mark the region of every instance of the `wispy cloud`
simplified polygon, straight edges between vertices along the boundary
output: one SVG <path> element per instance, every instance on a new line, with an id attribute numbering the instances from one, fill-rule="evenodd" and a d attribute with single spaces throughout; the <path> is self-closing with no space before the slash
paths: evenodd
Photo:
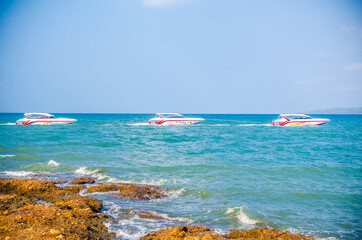
<path id="1" fill-rule="evenodd" d="M 362 63 L 360 62 L 356 62 L 358 63 L 354 63 L 346 65 L 343 66 L 343 70 L 346 71 L 361 71 L 362 69 Z"/>
<path id="2" fill-rule="evenodd" d="M 184 2 L 189 1 L 187 0 L 143 0 L 143 5 L 150 7 L 162 7 L 169 6 Z"/>

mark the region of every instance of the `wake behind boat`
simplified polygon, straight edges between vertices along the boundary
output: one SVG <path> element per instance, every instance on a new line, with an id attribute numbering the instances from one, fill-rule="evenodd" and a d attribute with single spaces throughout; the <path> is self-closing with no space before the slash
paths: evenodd
<path id="1" fill-rule="evenodd" d="M 329 119 L 317 118 L 312 118 L 308 115 L 302 114 L 280 114 L 278 119 L 272 121 L 272 125 L 275 126 L 316 126 L 324 124 L 330 121 Z"/>
<path id="2" fill-rule="evenodd" d="M 157 125 L 177 126 L 188 125 L 192 125 L 197 124 L 205 120 L 206 119 L 201 118 L 197 118 L 185 117 L 183 115 L 176 113 L 157 113 L 155 117 L 150 119 L 148 124 Z"/>
<path id="3" fill-rule="evenodd" d="M 25 113 L 24 116 L 26 117 L 16 121 L 16 125 L 41 125 L 60 124 L 72 124 L 77 121 L 76 119 L 64 118 L 56 118 L 52 115 L 47 113 Z"/>

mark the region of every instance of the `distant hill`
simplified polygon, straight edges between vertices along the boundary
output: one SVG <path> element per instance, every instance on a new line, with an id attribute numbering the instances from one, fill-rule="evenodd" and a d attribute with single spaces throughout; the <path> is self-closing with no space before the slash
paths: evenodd
<path id="1" fill-rule="evenodd" d="M 307 113 L 312 114 L 362 114 L 362 107 L 357 107 L 359 108 L 337 108 L 323 109 L 310 111 Z"/>

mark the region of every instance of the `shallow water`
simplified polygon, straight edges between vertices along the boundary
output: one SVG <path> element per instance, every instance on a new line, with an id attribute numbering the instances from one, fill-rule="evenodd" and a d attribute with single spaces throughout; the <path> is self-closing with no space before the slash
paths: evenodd
<path id="1" fill-rule="evenodd" d="M 127 239 L 136 239 L 150 232 L 164 227 L 187 224 L 202 224 L 210 226 L 221 232 L 231 228 L 245 229 L 266 226 L 323 238 L 362 239 L 361 189 L 362 115 L 333 115 L 319 116 L 331 119 L 330 124 L 317 127 L 274 127 L 269 124 L 278 115 L 192 115 L 205 118 L 205 122 L 195 126 L 175 127 L 150 126 L 145 122 L 154 115 L 142 114 L 56 114 L 60 116 L 79 119 L 75 124 L 64 126 L 17 126 L 13 124 L 17 119 L 22 118 L 22 114 L 0 114 L 0 171 L 2 177 L 40 177 L 35 175 L 41 173 L 53 179 L 85 175 L 95 176 L 99 182 L 120 181 L 159 185 L 169 189 L 171 198 L 146 202 L 126 200 L 103 194 L 92 194 L 105 202 L 104 211 L 113 216 L 117 221 L 107 224 L 118 236 Z M 136 212 L 129 213 L 129 209 L 144 210 L 164 216 L 165 220 L 142 219 Z"/>

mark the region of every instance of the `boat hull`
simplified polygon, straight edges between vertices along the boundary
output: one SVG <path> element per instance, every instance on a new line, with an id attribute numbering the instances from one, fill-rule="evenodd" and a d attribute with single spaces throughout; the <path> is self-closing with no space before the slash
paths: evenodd
<path id="1" fill-rule="evenodd" d="M 42 119 L 34 119 L 24 118 L 16 121 L 16 125 L 45 125 L 68 124 L 72 124 L 77 121 L 76 119 L 62 118 L 46 119 L 48 118 Z"/>
<path id="2" fill-rule="evenodd" d="M 194 125 L 202 122 L 205 119 L 199 118 L 180 118 L 168 119 L 158 118 L 154 118 L 149 120 L 149 124 L 154 125 L 174 126 L 181 126 Z"/>
<path id="3" fill-rule="evenodd" d="M 272 124 L 272 125 L 277 126 L 287 126 L 285 127 L 299 126 L 303 127 L 310 126 L 317 126 L 325 124 L 329 122 L 331 120 L 327 119 L 310 119 L 309 121 L 307 120 L 302 120 L 286 121 L 280 122 L 274 121 Z"/>

